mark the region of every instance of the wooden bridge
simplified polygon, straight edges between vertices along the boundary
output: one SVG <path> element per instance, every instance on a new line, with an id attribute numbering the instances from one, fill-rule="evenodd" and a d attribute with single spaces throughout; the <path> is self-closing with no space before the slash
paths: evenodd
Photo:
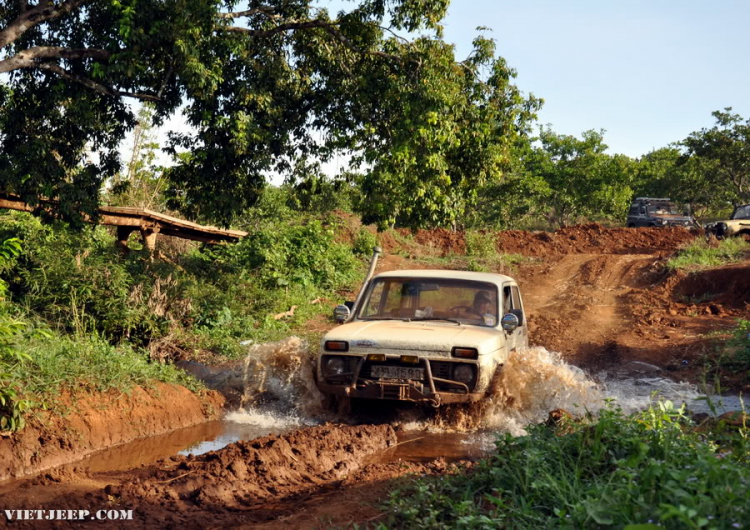
<path id="1" fill-rule="evenodd" d="M 88 222 L 117 227 L 117 246 L 127 251 L 127 242 L 132 232 L 138 230 L 142 237 L 144 244 L 149 251 L 154 251 L 157 237 L 160 234 L 212 244 L 223 242 L 236 242 L 247 235 L 245 231 L 220 229 L 216 227 L 202 225 L 142 208 L 101 206 L 98 211 L 99 215 L 97 220 L 84 219 Z M 46 209 L 56 205 L 58 201 L 43 199 L 38 207 L 32 207 L 16 196 L 8 194 L 0 194 L 0 208 L 31 212 Z"/>

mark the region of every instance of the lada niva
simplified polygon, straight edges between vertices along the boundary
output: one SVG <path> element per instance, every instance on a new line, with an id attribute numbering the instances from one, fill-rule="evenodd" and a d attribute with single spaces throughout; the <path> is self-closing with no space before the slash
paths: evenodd
<path id="1" fill-rule="evenodd" d="M 511 277 L 498 274 L 441 270 L 403 270 L 380 274 L 366 281 L 355 303 L 337 307 L 333 315 L 344 324 L 328 332 L 322 339 L 316 374 L 317 384 L 322 393 L 332 397 L 420 402 L 433 405 L 476 401 L 485 396 L 497 371 L 501 370 L 511 350 L 528 347 L 527 324 L 519 287 Z"/>

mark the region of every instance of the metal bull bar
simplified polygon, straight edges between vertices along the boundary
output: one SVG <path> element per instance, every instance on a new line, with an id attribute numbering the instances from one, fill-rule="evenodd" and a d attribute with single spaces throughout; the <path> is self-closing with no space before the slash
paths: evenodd
<path id="1" fill-rule="evenodd" d="M 440 394 L 436 391 L 435 382 L 440 382 L 460 387 L 467 394 L 471 393 L 468 385 L 461 382 L 433 377 L 429 359 L 420 358 L 419 365 L 424 367 L 429 391 L 425 393 L 422 385 L 410 380 L 378 381 L 360 378 L 361 371 L 366 361 L 366 356 L 362 356 L 352 374 L 351 383 L 345 387 L 346 394 L 351 397 L 360 391 L 360 387 L 363 389 L 375 387 L 379 390 L 378 394 L 370 397 L 385 399 L 390 398 L 409 401 L 427 401 L 435 407 L 440 406 L 443 400 Z M 386 396 L 388 388 L 398 392 L 398 396 Z"/>

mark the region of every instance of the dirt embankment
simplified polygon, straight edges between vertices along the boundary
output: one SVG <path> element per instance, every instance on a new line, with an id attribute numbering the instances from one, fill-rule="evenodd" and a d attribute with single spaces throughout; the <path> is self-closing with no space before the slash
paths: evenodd
<path id="1" fill-rule="evenodd" d="M 606 228 L 594 222 L 560 229 L 554 232 L 533 232 L 518 230 L 511 230 L 495 232 L 485 232 L 488 237 L 496 237 L 497 252 L 535 257 L 546 257 L 567 254 L 641 254 L 676 250 L 680 246 L 693 240 L 701 232 L 682 228 Z M 405 230 L 397 230 L 398 238 L 393 233 L 385 232 L 379 235 L 380 242 L 386 253 L 405 251 L 415 255 L 426 249 L 432 250 L 443 256 L 452 255 L 462 255 L 466 253 L 465 233 L 443 229 L 419 230 L 415 233 Z"/>
<path id="2" fill-rule="evenodd" d="M 57 415 L 43 411 L 32 418 L 24 429 L 17 433 L 0 439 L 0 480 L 25 475 L 78 460 L 90 453 L 109 447 L 125 443 L 142 437 L 151 436 L 217 418 L 222 411 L 223 399 L 218 393 L 208 392 L 200 397 L 184 387 L 165 384 L 158 384 L 151 388 L 136 387 L 127 394 L 116 393 L 100 394 L 82 394 L 60 398 L 56 408 L 65 412 Z"/>

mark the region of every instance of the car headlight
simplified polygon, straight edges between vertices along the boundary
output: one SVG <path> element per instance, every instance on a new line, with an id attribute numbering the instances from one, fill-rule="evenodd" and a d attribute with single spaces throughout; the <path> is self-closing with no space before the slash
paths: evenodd
<path id="1" fill-rule="evenodd" d="M 460 365 L 455 367 L 453 375 L 454 380 L 468 385 L 468 384 L 472 382 L 474 378 L 474 371 L 471 366 L 467 365 Z"/>
<path id="2" fill-rule="evenodd" d="M 325 363 L 325 371 L 327 375 L 340 375 L 344 373 L 345 369 L 345 364 L 343 359 L 339 357 L 329 357 Z"/>

